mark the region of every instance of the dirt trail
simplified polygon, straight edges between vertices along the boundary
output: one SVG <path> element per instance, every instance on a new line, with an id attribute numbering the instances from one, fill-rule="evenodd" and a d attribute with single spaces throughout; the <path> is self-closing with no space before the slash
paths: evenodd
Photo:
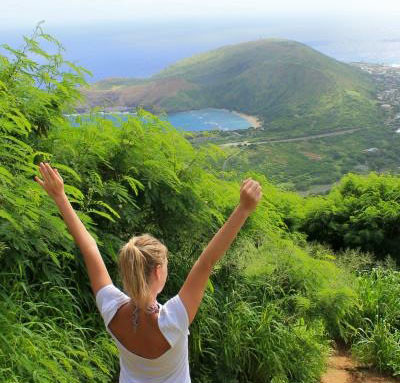
<path id="1" fill-rule="evenodd" d="M 329 358 L 328 369 L 321 379 L 321 383 L 400 383 L 400 378 L 396 378 L 388 377 L 361 366 L 356 363 L 350 356 L 348 352 L 341 350 Z"/>

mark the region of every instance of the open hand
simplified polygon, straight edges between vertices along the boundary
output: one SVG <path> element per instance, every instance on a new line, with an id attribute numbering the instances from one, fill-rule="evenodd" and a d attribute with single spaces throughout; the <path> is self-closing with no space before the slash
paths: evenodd
<path id="1" fill-rule="evenodd" d="M 60 197 L 64 194 L 64 183 L 62 178 L 59 174 L 57 169 L 53 169 L 48 163 L 44 163 L 40 162 L 39 169 L 41 174 L 43 178 L 43 180 L 36 176 L 34 178 L 36 182 L 40 184 L 50 197 L 54 199 Z"/>
<path id="2" fill-rule="evenodd" d="M 241 187 L 240 192 L 240 206 L 249 211 L 249 212 L 253 211 L 256 207 L 262 196 L 262 189 L 260 183 L 249 178 L 244 180 Z"/>

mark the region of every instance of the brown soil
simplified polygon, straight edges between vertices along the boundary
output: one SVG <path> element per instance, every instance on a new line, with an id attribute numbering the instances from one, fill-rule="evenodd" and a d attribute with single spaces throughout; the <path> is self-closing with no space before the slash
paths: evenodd
<path id="1" fill-rule="evenodd" d="M 400 382 L 400 378 L 395 378 L 381 374 L 358 364 L 353 360 L 348 352 L 342 349 L 336 351 L 336 353 L 329 358 L 328 369 L 321 379 L 321 383 L 396 383 Z"/>
<path id="2" fill-rule="evenodd" d="M 100 105 L 123 107 L 138 105 L 149 106 L 157 106 L 166 97 L 170 97 L 176 95 L 178 92 L 195 88 L 196 86 L 183 79 L 175 78 L 167 79 L 158 79 L 139 84 L 115 87 L 111 89 L 106 89 L 99 90 L 90 88 L 82 90 L 82 92 L 86 98 L 86 103 L 92 107 Z"/>

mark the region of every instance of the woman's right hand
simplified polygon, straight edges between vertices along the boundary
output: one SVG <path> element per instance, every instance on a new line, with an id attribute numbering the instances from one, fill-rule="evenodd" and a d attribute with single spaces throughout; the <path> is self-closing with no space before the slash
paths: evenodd
<path id="1" fill-rule="evenodd" d="M 43 180 L 37 176 L 34 177 L 35 181 L 40 184 L 40 185 L 47 193 L 50 197 L 54 200 L 61 197 L 65 194 L 64 189 L 64 182 L 57 169 L 51 167 L 49 163 L 44 163 L 40 162 L 39 169 L 41 174 L 43 178 Z"/>
<path id="2" fill-rule="evenodd" d="M 240 192 L 240 202 L 239 204 L 242 208 L 251 213 L 256 207 L 262 196 L 262 189 L 260 184 L 256 181 L 249 178 L 244 180 L 241 187 Z"/>

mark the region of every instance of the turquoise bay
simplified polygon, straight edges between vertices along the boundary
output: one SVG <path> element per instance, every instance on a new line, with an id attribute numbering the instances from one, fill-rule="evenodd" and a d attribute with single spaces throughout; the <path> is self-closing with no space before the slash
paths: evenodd
<path id="1" fill-rule="evenodd" d="M 222 130 L 224 131 L 242 129 L 247 129 L 253 125 L 245 118 L 234 112 L 225 109 L 205 108 L 207 109 L 194 110 L 175 113 L 171 113 L 165 117 L 159 117 L 170 122 L 175 128 L 187 131 Z M 116 122 L 117 118 L 127 119 L 131 113 L 125 112 L 106 113 L 100 112 L 101 115 L 105 118 L 110 119 Z M 79 125 L 74 122 L 74 118 L 80 115 L 76 114 L 68 115 L 74 124 Z M 85 119 L 85 114 L 80 116 Z"/>
<path id="2" fill-rule="evenodd" d="M 244 118 L 234 112 L 223 109 L 206 108 L 208 109 L 195 110 L 170 114 L 167 118 L 170 123 L 177 128 L 181 128 L 187 131 L 216 130 L 227 130 L 246 129 L 250 127 L 251 123 Z"/>

